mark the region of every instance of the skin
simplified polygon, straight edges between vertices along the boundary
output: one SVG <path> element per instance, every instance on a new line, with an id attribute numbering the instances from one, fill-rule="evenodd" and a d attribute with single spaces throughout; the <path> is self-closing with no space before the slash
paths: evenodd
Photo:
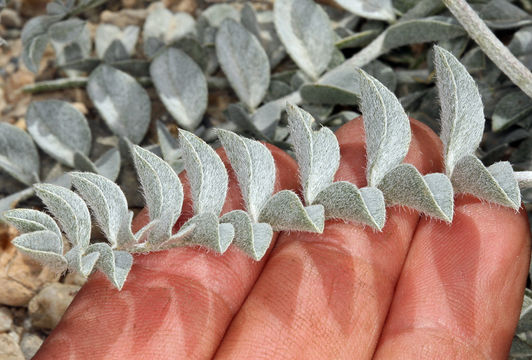
<path id="1" fill-rule="evenodd" d="M 520 310 L 529 265 L 530 235 L 526 214 L 480 201 L 470 196 L 456 196 L 455 215 L 452 225 L 427 218 L 410 209 L 399 207 L 387 208 L 387 224 L 381 233 L 360 225 L 328 220 L 321 235 L 295 232 L 276 234 L 269 251 L 262 261 L 254 262 L 232 245 L 223 257 L 201 248 L 181 248 L 137 257 L 122 292 L 115 290 L 100 272 L 93 274 L 71 304 L 60 323 L 47 339 L 34 359 L 386 359 L 506 359 Z M 335 180 L 348 180 L 360 186 L 365 186 L 365 156 L 363 123 L 357 118 L 336 131 L 343 157 Z M 412 142 L 405 162 L 414 164 L 423 174 L 442 171 L 441 144 L 436 135 L 422 123 L 412 120 Z M 297 167 L 293 160 L 277 148 L 270 146 L 277 168 L 276 189 L 298 189 Z M 242 203 L 234 175 L 228 165 L 231 183 L 223 213 L 240 207 Z M 177 227 L 191 215 L 191 203 L 187 201 Z M 142 212 L 135 221 L 134 227 L 139 228 L 148 220 Z"/>

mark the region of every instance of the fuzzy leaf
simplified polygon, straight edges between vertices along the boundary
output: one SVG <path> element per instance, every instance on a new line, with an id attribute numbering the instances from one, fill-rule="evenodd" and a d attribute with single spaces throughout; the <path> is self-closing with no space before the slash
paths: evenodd
<path id="1" fill-rule="evenodd" d="M 171 134 L 163 123 L 157 121 L 157 129 L 158 139 L 160 146 L 162 155 L 164 160 L 169 163 L 178 175 L 184 168 L 184 162 L 182 158 L 182 152 L 179 146 L 177 139 Z"/>
<path id="2" fill-rule="evenodd" d="M 232 132 L 219 129 L 218 136 L 236 174 L 240 187 L 243 199 L 253 221 L 256 222 L 262 208 L 273 192 L 275 181 L 275 177 L 276 169 L 273 157 L 267 147 L 257 141 L 255 141 L 239 136 Z"/>
<path id="3" fill-rule="evenodd" d="M 400 205 L 407 206 L 417 210 L 429 216 L 443 220 L 450 223 L 453 217 L 453 189 L 449 178 L 443 174 L 437 173 L 422 176 L 415 167 L 409 164 L 401 164 L 386 174 L 382 181 L 379 185 L 379 189 L 383 192 L 387 206 Z"/>
<path id="4" fill-rule="evenodd" d="M 80 195 L 85 199 L 103 232 L 114 249 L 117 245 L 121 247 L 134 241 L 133 235 L 131 231 L 131 226 L 129 219 L 128 205 L 125 196 L 117 184 L 102 176 L 90 173 L 82 173 L 76 172 L 71 174 L 73 184 Z"/>
<path id="5" fill-rule="evenodd" d="M 235 233 L 233 226 L 228 223 L 219 224 L 217 215 L 213 213 L 201 213 L 193 217 L 182 226 L 182 229 L 186 229 L 190 226 L 194 226 L 194 228 L 188 235 L 184 237 L 187 243 L 200 245 L 211 249 L 219 253 L 224 253 L 231 243 L 234 237 Z"/>
<path id="6" fill-rule="evenodd" d="M 207 98 L 208 94 L 206 78 L 198 65 L 185 53 L 179 49 L 169 48 L 155 59 L 150 66 L 150 74 L 160 98 L 165 106 L 180 126 L 193 131 L 201 121 L 207 105 Z"/>
<path id="7" fill-rule="evenodd" d="M 31 103 L 26 115 L 26 119 L 28 131 L 32 136 L 37 144 L 49 155 L 58 161 L 70 167 L 74 167 L 74 158 L 76 151 L 84 155 L 88 155 L 91 148 L 91 132 L 86 119 L 83 114 L 68 102 L 56 100 L 46 100 Z"/>
<path id="8" fill-rule="evenodd" d="M 188 179 L 190 184 L 195 214 L 208 213 L 213 213 L 217 215 L 220 213 L 224 204 L 228 186 L 228 176 L 224 164 L 214 150 L 202 140 L 193 134 L 183 130 L 180 130 L 179 142 L 182 150 Z"/>
<path id="9" fill-rule="evenodd" d="M 324 206 L 326 219 L 339 219 L 366 224 L 371 226 L 376 229 L 381 230 L 385 224 L 386 216 L 385 204 L 383 195 L 379 189 L 372 187 L 367 187 L 359 189 L 354 185 L 348 182 L 342 181 L 334 183 L 323 190 L 319 193 L 314 202 Z"/>
<path id="10" fill-rule="evenodd" d="M 274 4 L 274 21 L 277 32 L 281 40 L 294 62 L 306 73 L 316 80 L 322 72 L 326 69 L 331 59 L 334 48 L 334 35 L 327 15 L 323 9 L 312 0 L 277 0 Z"/>
<path id="11" fill-rule="evenodd" d="M 248 108 L 253 109 L 259 105 L 267 92 L 270 80 L 270 67 L 268 57 L 257 38 L 241 25 L 234 20 L 228 19 L 222 23 L 216 35 L 216 53 L 222 69 L 235 92 L 239 98 Z"/>
<path id="12" fill-rule="evenodd" d="M 12 177 L 25 184 L 30 186 L 34 183 L 39 181 L 39 156 L 36 148 L 30 136 L 24 131 L 10 124 L 5 123 L 0 123 L 0 169 L 6 172 Z"/>
<path id="13" fill-rule="evenodd" d="M 170 165 L 151 152 L 136 145 L 133 150 L 134 160 L 138 175 L 145 195 L 146 201 L 150 216 L 150 220 L 158 220 L 157 225 L 151 229 L 148 238 L 148 243 L 155 244 L 166 241 L 171 235 L 172 228 L 181 213 L 183 198 L 183 189 L 179 178 Z"/>
<path id="14" fill-rule="evenodd" d="M 18 204 L 20 202 L 33 196 L 34 194 L 34 188 L 28 188 L 21 191 L 16 192 L 12 194 L 0 199 L 0 222 L 4 221 L 3 214 L 6 211 L 15 208 Z"/>
<path id="15" fill-rule="evenodd" d="M 234 238 L 234 244 L 255 260 L 260 260 L 264 255 L 269 247 L 273 237 L 273 230 L 269 223 L 256 223 L 250 218 L 249 214 L 241 210 L 235 210 L 223 215 L 220 219 L 220 223 L 229 223 L 233 225 L 235 233 Z"/>
<path id="16" fill-rule="evenodd" d="M 75 246 L 85 249 L 89 243 L 91 231 L 91 220 L 89 211 L 84 201 L 75 193 L 63 187 L 50 184 L 36 184 L 34 186 L 37 196 L 41 199 L 48 209 L 60 224 L 68 240 Z"/>
<path id="17" fill-rule="evenodd" d="M 95 168 L 96 166 L 97 173 L 107 178 L 112 181 L 116 180 L 120 171 L 121 159 L 120 153 L 117 148 L 112 148 L 107 151 L 99 158 L 94 162 Z"/>
<path id="18" fill-rule="evenodd" d="M 127 74 L 106 65 L 101 65 L 91 73 L 87 86 L 88 94 L 97 109 L 107 125 L 115 135 L 127 137 L 132 143 L 139 143 L 144 137 L 147 131 L 150 122 L 151 104 L 149 97 L 145 89 L 140 86 L 134 78 Z"/>
<path id="19" fill-rule="evenodd" d="M 363 79 L 361 83 L 361 101 L 360 105 L 363 115 L 366 139 L 367 163 L 367 174 L 368 186 L 372 187 L 378 185 L 388 171 L 399 165 L 407 154 L 411 138 L 409 119 L 396 96 L 376 79 L 360 70 Z"/>
<path id="20" fill-rule="evenodd" d="M 71 271 L 75 271 L 85 277 L 91 274 L 96 263 L 100 255 L 100 252 L 92 252 L 85 255 L 86 248 L 82 249 L 78 246 L 75 246 L 65 254 L 65 259 L 66 257 L 68 263 L 68 267 Z"/>
<path id="21" fill-rule="evenodd" d="M 23 49 L 22 58 L 27 68 L 34 73 L 38 72 L 40 61 L 48 43 L 49 39 L 48 32 L 48 28 L 63 17 L 62 15 L 55 15 L 51 16 L 45 15 L 43 16 L 38 16 L 34 17 L 27 22 L 24 27 L 21 34 L 21 38 Z"/>
<path id="22" fill-rule="evenodd" d="M 98 269 L 103 272 L 115 287 L 119 290 L 121 290 L 133 263 L 133 257 L 129 252 L 112 250 L 112 249 L 108 244 L 102 243 L 91 244 L 87 251 L 87 254 L 95 253 L 99 254 L 96 264 L 95 264 Z"/>
<path id="23" fill-rule="evenodd" d="M 493 131 L 500 131 L 505 129 L 518 122 L 522 119 L 532 114 L 532 99 L 520 90 L 510 92 L 506 95 L 496 104 L 492 117 L 492 127 Z"/>
<path id="24" fill-rule="evenodd" d="M 521 206 L 521 195 L 517 181 L 514 176 L 512 168 L 510 163 L 505 161 L 496 163 L 486 168 L 479 159 L 472 155 L 466 155 L 456 165 L 451 180 L 456 193 L 468 193 L 487 201 L 510 207 L 516 210 Z"/>
<path id="25" fill-rule="evenodd" d="M 484 128 L 484 121 L 483 106 L 479 91 L 474 81 L 465 68 L 452 54 L 440 47 L 434 47 L 437 84 L 441 107 L 441 130 L 440 137 L 443 141 L 445 168 L 448 176 L 452 176 L 453 170 L 456 165 L 463 157 L 473 154 L 481 140 Z"/>
<path id="26" fill-rule="evenodd" d="M 313 204 L 314 200 L 318 194 L 332 183 L 340 161 L 340 149 L 336 138 L 333 132 L 325 126 L 315 133 L 312 129 L 312 123 L 316 121 L 310 114 L 298 107 L 288 104 L 287 106 L 288 122 L 295 152 L 297 161 L 299 165 L 299 170 L 305 201 L 308 205 Z"/>
<path id="27" fill-rule="evenodd" d="M 10 223 L 16 227 L 19 232 L 24 233 L 47 230 L 53 232 L 58 238 L 62 238 L 62 233 L 54 220 L 48 215 L 43 212 L 31 209 L 14 209 L 5 212 L 3 215 Z"/>
<path id="28" fill-rule="evenodd" d="M 97 56 L 101 59 L 103 59 L 106 52 L 113 42 L 117 41 L 124 46 L 123 47 L 127 55 L 132 55 L 135 50 L 135 46 L 137 42 L 139 33 L 139 26 L 128 26 L 121 30 L 118 26 L 110 24 L 100 24 L 96 31 L 95 40 L 95 44 Z"/>
<path id="29" fill-rule="evenodd" d="M 369 19 L 387 21 L 395 21 L 395 16 L 391 0 L 335 0 L 336 3 L 345 9 L 352 13 L 365 18 Z"/>
<path id="30" fill-rule="evenodd" d="M 42 264 L 49 267 L 59 273 L 63 272 L 67 267 L 67 261 L 63 254 L 63 248 L 62 237 L 58 237 L 56 233 L 48 230 L 42 230 L 21 235 L 14 239 L 12 242 L 15 247 L 24 254 L 36 260 Z"/>
<path id="31" fill-rule="evenodd" d="M 260 223 L 269 223 L 275 231 L 301 231 L 321 233 L 324 228 L 324 207 L 321 205 L 313 205 L 305 207 L 299 198 L 294 192 L 287 190 L 282 190 L 272 196 L 264 206 L 260 214 L 259 219 Z"/>

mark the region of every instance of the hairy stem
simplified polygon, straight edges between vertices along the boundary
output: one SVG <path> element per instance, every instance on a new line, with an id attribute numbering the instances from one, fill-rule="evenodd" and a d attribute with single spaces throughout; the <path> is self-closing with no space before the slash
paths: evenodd
<path id="1" fill-rule="evenodd" d="M 465 0 L 443 0 L 443 2 L 464 28 L 472 39 L 475 41 L 484 52 L 510 79 L 515 84 L 532 99 L 532 74 L 508 49 L 491 31 L 473 9 L 469 6 Z"/>

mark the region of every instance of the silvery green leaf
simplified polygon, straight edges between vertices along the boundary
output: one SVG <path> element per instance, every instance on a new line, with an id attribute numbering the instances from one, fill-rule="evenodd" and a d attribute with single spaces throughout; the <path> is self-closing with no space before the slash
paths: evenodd
<path id="1" fill-rule="evenodd" d="M 379 20 L 391 22 L 395 20 L 395 16 L 391 0 L 335 0 L 336 3 L 348 11 L 356 15 L 369 19 Z"/>
<path id="2" fill-rule="evenodd" d="M 216 35 L 216 53 L 220 64 L 227 78 L 240 100 L 252 109 L 259 105 L 264 97 L 268 88 L 270 80 L 270 67 L 268 57 L 257 38 L 250 33 L 247 29 L 235 21 L 228 19 L 222 23 Z"/>
<path id="3" fill-rule="evenodd" d="M 149 151 L 135 145 L 133 150 L 135 165 L 145 196 L 148 209 L 150 216 L 150 220 L 158 220 L 157 225 L 150 230 L 147 241 L 151 244 L 157 244 L 165 241 L 171 236 L 173 227 L 181 213 L 183 198 L 183 189 L 179 178 L 170 165 Z"/>
<path id="4" fill-rule="evenodd" d="M 98 174 L 104 176 L 112 181 L 116 180 L 120 171 L 121 159 L 120 153 L 117 148 L 112 148 L 107 151 L 99 158 L 94 162 L 96 169 Z"/>
<path id="5" fill-rule="evenodd" d="M 532 24 L 532 16 L 525 11 L 505 0 L 491 0 L 481 7 L 479 11 L 479 15 L 491 29 L 510 29 Z"/>
<path id="6" fill-rule="evenodd" d="M 532 53 L 532 26 L 522 28 L 516 32 L 515 32 L 510 43 L 508 44 L 508 48 L 514 55 L 519 56 L 526 55 Z"/>
<path id="7" fill-rule="evenodd" d="M 171 248 L 179 246 L 184 246 L 188 245 L 185 240 L 190 237 L 195 229 L 197 225 L 191 224 L 185 228 L 181 227 L 178 232 L 169 237 L 166 241 L 160 244 L 157 244 L 157 250 L 162 250 Z M 140 249 L 142 252 L 142 248 L 146 247 L 146 243 L 142 243 L 137 245 L 136 249 Z"/>
<path id="8" fill-rule="evenodd" d="M 121 290 L 133 263 L 133 258 L 131 254 L 127 252 L 114 250 L 105 243 L 98 243 L 88 246 L 87 254 L 95 253 L 99 254 L 96 264 L 97 268 L 104 273 L 114 286 L 119 290 Z"/>
<path id="9" fill-rule="evenodd" d="M 383 194 L 379 189 L 372 187 L 366 187 L 359 189 L 354 185 L 348 182 L 342 181 L 334 183 L 323 190 L 318 194 L 314 202 L 324 206 L 326 219 L 339 219 L 366 224 L 376 229 L 381 230 L 385 224 L 386 216 L 385 204 Z"/>
<path id="10" fill-rule="evenodd" d="M 517 181 L 514 176 L 513 170 L 509 162 L 498 162 L 486 168 L 479 159 L 472 155 L 465 155 L 456 165 L 451 180 L 456 193 L 468 193 L 487 201 L 500 204 L 517 210 L 521 205 L 521 195 Z"/>
<path id="11" fill-rule="evenodd" d="M 87 86 L 88 95 L 107 125 L 115 135 L 124 136 L 134 143 L 139 143 L 144 137 L 147 131 L 150 122 L 151 104 L 149 97 L 145 89 L 141 87 L 135 79 L 129 75 L 106 65 L 101 65 L 91 73 Z"/>
<path id="12" fill-rule="evenodd" d="M 89 211 L 84 201 L 75 193 L 63 187 L 50 184 L 36 184 L 34 187 L 37 195 L 43 202 L 51 213 L 57 220 L 61 226 L 67 238 L 73 245 L 83 249 L 87 247 L 89 243 L 91 231 L 91 220 Z"/>
<path id="13" fill-rule="evenodd" d="M 453 208 L 454 200 L 453 187 L 448 177 L 443 174 L 437 173 L 430 174 L 423 176 L 412 164 L 401 164 L 387 173 L 379 185 L 379 189 L 383 192 L 387 206 L 399 205 L 406 206 L 417 210 L 429 216 L 443 220 L 450 223 L 453 217 Z"/>
<path id="14" fill-rule="evenodd" d="M 102 58 L 105 63 L 112 64 L 117 63 L 128 60 L 130 56 L 127 51 L 127 50 L 123 44 L 120 40 L 115 39 L 111 43 L 107 48 Z"/>
<path id="15" fill-rule="evenodd" d="M 277 32 L 281 40 L 292 59 L 299 67 L 312 78 L 317 79 L 322 72 L 326 69 L 331 59 L 334 46 L 334 35 L 327 15 L 323 9 L 312 0 L 277 0 L 274 4 L 274 21 Z"/>
<path id="16" fill-rule="evenodd" d="M 259 223 L 269 223 L 275 231 L 302 231 L 319 233 L 323 232 L 324 226 L 324 207 L 321 205 L 313 205 L 305 207 L 297 195 L 293 191 L 283 190 L 274 195 L 267 201 L 262 210 L 259 217 Z"/>
<path id="17" fill-rule="evenodd" d="M 72 178 L 72 182 L 78 192 L 85 200 L 91 209 L 94 216 L 100 227 L 113 248 L 126 245 L 134 241 L 133 235 L 131 231 L 131 225 L 127 202 L 125 197 L 119 186 L 110 180 L 97 174 L 75 172 L 71 174 Z"/>
<path id="18" fill-rule="evenodd" d="M 56 233 L 48 230 L 42 230 L 21 235 L 15 238 L 12 243 L 20 252 L 36 260 L 42 264 L 49 267 L 53 270 L 60 273 L 67 269 L 67 261 L 63 254 L 63 248 L 62 237 L 58 237 Z"/>
<path id="19" fill-rule="evenodd" d="M 56 60 L 58 64 L 64 64 L 85 58 L 89 56 L 92 46 L 89 29 L 86 25 L 86 22 L 76 18 L 72 18 L 52 24 L 48 30 L 50 41 L 56 54 Z"/>
<path id="20" fill-rule="evenodd" d="M 362 47 L 366 45 L 371 41 L 378 35 L 380 31 L 375 29 L 371 29 L 369 30 L 361 31 L 342 38 L 336 41 L 335 45 L 338 49 L 357 48 Z"/>
<path id="21" fill-rule="evenodd" d="M 315 123 L 314 118 L 307 112 L 293 105 L 287 104 L 288 122 L 294 150 L 299 167 L 299 175 L 301 180 L 305 202 L 308 205 L 313 204 L 315 199 L 318 194 L 332 183 L 340 161 L 340 151 L 338 143 L 334 134 L 331 130 L 325 127 L 315 132 L 312 129 L 312 123 Z"/>
<path id="22" fill-rule="evenodd" d="M 183 51 L 173 48 L 169 48 L 154 59 L 150 66 L 150 74 L 160 98 L 167 109 L 181 127 L 191 130 L 195 129 L 201 121 L 207 105 L 208 96 L 207 83 L 205 76 L 199 66 L 187 55 Z"/>
<path id="23" fill-rule="evenodd" d="M 219 129 L 218 136 L 236 174 L 246 208 L 254 222 L 257 222 L 261 210 L 265 203 L 273 192 L 275 181 L 275 174 L 276 170 L 274 160 L 270 151 L 260 142 L 241 137 L 232 132 Z"/>
<path id="24" fill-rule="evenodd" d="M 86 22 L 78 18 L 72 18 L 52 24 L 49 28 L 48 32 L 51 41 L 66 44 L 74 42 L 80 37 L 86 25 Z"/>
<path id="25" fill-rule="evenodd" d="M 181 50 L 189 56 L 203 71 L 209 73 L 210 58 L 215 50 L 211 48 L 207 48 L 203 47 L 197 39 L 189 35 L 182 38 L 172 43 L 171 46 Z"/>
<path id="26" fill-rule="evenodd" d="M 247 212 L 240 210 L 235 210 L 223 215 L 220 219 L 220 223 L 229 223 L 233 225 L 235 233 L 234 238 L 234 244 L 255 260 L 260 260 L 264 255 L 269 247 L 273 237 L 273 230 L 269 223 L 254 223 Z"/>
<path id="27" fill-rule="evenodd" d="M 23 183 L 30 186 L 34 183 L 39 181 L 39 171 L 40 165 L 38 152 L 31 138 L 25 131 L 5 122 L 0 122 L 0 170 L 4 171 L 14 178 Z"/>
<path id="28" fill-rule="evenodd" d="M 445 167 L 447 175 L 451 175 L 456 164 L 465 156 L 472 154 L 477 148 L 481 140 L 484 128 L 484 121 L 483 106 L 479 91 L 473 79 L 462 64 L 449 52 L 435 45 L 434 49 L 438 91 L 441 105 L 441 128 L 440 137 L 443 143 Z"/>
<path id="29" fill-rule="evenodd" d="M 0 198 L 0 222 L 6 221 L 5 220 L 2 214 L 6 211 L 15 208 L 18 204 L 18 203 L 31 197 L 35 194 L 33 188 L 28 188 L 21 191 L 16 192 L 3 198 Z"/>
<path id="30" fill-rule="evenodd" d="M 68 268 L 73 271 L 77 272 L 83 276 L 86 277 L 91 274 L 96 263 L 100 255 L 100 252 L 92 252 L 88 254 L 85 254 L 86 248 L 80 248 L 79 246 L 75 246 L 64 255 L 68 263 Z"/>
<path id="31" fill-rule="evenodd" d="M 183 157 L 188 180 L 190 184 L 195 214 L 208 213 L 213 213 L 218 215 L 221 211 L 225 201 L 228 185 L 228 176 L 224 165 L 220 158 L 212 148 L 202 140 L 193 134 L 180 129 L 179 140 L 180 146 L 183 152 Z"/>
<path id="32" fill-rule="evenodd" d="M 402 162 L 408 151 L 411 137 L 409 120 L 396 96 L 376 79 L 360 70 L 362 77 L 360 107 L 363 115 L 366 139 L 367 165 L 367 178 L 369 186 L 377 186 L 387 173 Z"/>
<path id="33" fill-rule="evenodd" d="M 77 151 L 84 155 L 88 155 L 91 147 L 91 132 L 86 119 L 83 114 L 68 102 L 56 100 L 43 100 L 45 101 L 32 102 L 29 107 L 26 115 L 26 119 L 28 130 L 37 144 L 49 155 L 58 161 L 70 167 L 74 167 L 74 156 Z"/>
<path id="34" fill-rule="evenodd" d="M 34 17 L 27 22 L 24 27 L 21 34 L 21 38 L 23 49 L 22 58 L 27 68 L 34 73 L 38 72 L 39 64 L 49 40 L 48 29 L 52 24 L 62 19 L 63 15 L 44 15 L 40 16 Z"/>
<path id="35" fill-rule="evenodd" d="M 230 4 L 215 4 L 210 6 L 202 12 L 201 17 L 205 19 L 211 27 L 217 28 L 227 19 L 231 19 L 235 21 L 240 21 L 240 13 L 235 7 Z"/>
<path id="36" fill-rule="evenodd" d="M 98 57 L 102 59 L 107 50 L 112 43 L 117 40 L 122 44 L 128 55 L 132 55 L 134 52 L 136 43 L 137 43 L 139 32 L 139 27 L 131 25 L 126 27 L 122 30 L 117 26 L 110 24 L 100 24 L 96 30 L 95 41 L 96 52 Z"/>
<path id="37" fill-rule="evenodd" d="M 148 57 L 152 57 L 162 46 L 170 44 L 189 34 L 195 34 L 195 20 L 187 13 L 181 12 L 173 14 L 161 4 L 149 13 L 144 24 L 143 33 L 144 52 Z"/>
<path id="38" fill-rule="evenodd" d="M 532 355 L 532 347 L 525 341 L 516 336 L 514 336 L 512 340 L 511 348 L 509 354 L 509 359 L 513 360 L 518 359 L 529 359 Z"/>
<path id="39" fill-rule="evenodd" d="M 503 97 L 500 101 L 498 101 L 492 116 L 492 131 L 501 131 L 518 122 L 522 119 L 532 114 L 532 99 L 521 91 L 517 90 L 511 92 Z"/>
<path id="40" fill-rule="evenodd" d="M 48 215 L 43 212 L 31 209 L 13 209 L 3 213 L 3 215 L 12 225 L 16 227 L 19 232 L 24 233 L 47 230 L 55 234 L 58 238 L 62 239 L 62 233 L 54 220 Z"/>
<path id="41" fill-rule="evenodd" d="M 164 124 L 158 121 L 157 124 L 157 129 L 158 139 L 160 146 L 163 158 L 170 165 L 178 175 L 184 168 L 184 162 L 182 158 L 182 152 L 179 146 L 177 139 L 174 137 L 172 135 Z"/>
<path id="42" fill-rule="evenodd" d="M 242 104 L 229 104 L 224 112 L 227 119 L 235 124 L 239 129 L 250 132 L 255 138 L 262 140 L 267 140 L 267 137 L 257 127 L 253 120 L 251 115 L 247 111 Z M 264 104 L 257 112 L 265 106 Z"/>
<path id="43" fill-rule="evenodd" d="M 213 213 L 201 213 L 193 217 L 182 226 L 182 229 L 186 229 L 190 226 L 194 226 L 194 229 L 185 238 L 185 242 L 191 244 L 195 244 L 207 247 L 221 254 L 225 252 L 233 240 L 235 233 L 233 226 L 228 223 L 219 224 L 217 215 Z"/>

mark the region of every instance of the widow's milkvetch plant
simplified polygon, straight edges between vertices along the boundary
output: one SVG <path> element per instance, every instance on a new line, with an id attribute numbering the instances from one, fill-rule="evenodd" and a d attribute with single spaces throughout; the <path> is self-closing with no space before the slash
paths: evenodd
<path id="1" fill-rule="evenodd" d="M 194 213 L 174 234 L 172 229 L 180 216 L 184 198 L 182 184 L 172 166 L 151 152 L 136 145 L 131 145 L 131 151 L 148 210 L 149 222 L 134 234 L 131 229 L 132 216 L 125 197 L 118 185 L 103 176 L 92 173 L 75 172 L 70 175 L 78 194 L 65 188 L 50 184 L 35 184 L 35 190 L 59 225 L 48 215 L 37 210 L 19 209 L 6 212 L 5 217 L 23 233 L 12 241 L 19 250 L 58 271 L 71 270 L 87 276 L 95 269 L 102 270 L 117 289 L 121 289 L 133 262 L 132 254 L 159 251 L 179 246 L 201 245 L 218 253 L 224 253 L 232 242 L 255 260 L 261 259 L 270 245 L 274 231 L 290 231 L 323 232 L 326 219 L 340 219 L 366 224 L 380 231 L 385 226 L 385 206 L 401 205 L 413 208 L 427 215 L 451 223 L 453 216 L 453 197 L 455 193 L 470 193 L 484 200 L 517 209 L 521 206 L 518 179 L 524 184 L 531 183 L 526 174 L 515 175 L 509 162 L 500 162 L 486 168 L 473 154 L 479 144 L 484 122 L 481 98 L 474 81 L 460 62 L 448 51 L 435 46 L 436 71 L 441 107 L 441 136 L 444 151 L 445 173 L 423 175 L 411 165 L 402 163 L 408 151 L 411 135 L 408 117 L 396 97 L 377 80 L 361 70 L 361 108 L 364 118 L 367 159 L 366 170 L 367 186 L 360 189 L 347 181 L 333 181 L 340 162 L 339 145 L 332 131 L 326 128 L 314 131 L 315 122 L 310 114 L 295 106 L 287 104 L 288 122 L 301 180 L 302 200 L 291 190 L 274 191 L 276 168 L 273 156 L 265 145 L 225 130 L 219 130 L 218 135 L 239 183 L 245 210 L 235 210 L 220 216 L 228 190 L 228 175 L 222 160 L 208 144 L 190 132 L 180 129 L 179 146 L 191 191 Z M 91 223 L 90 208 L 107 241 L 90 243 Z M 64 254 L 62 232 L 72 247 Z"/>

